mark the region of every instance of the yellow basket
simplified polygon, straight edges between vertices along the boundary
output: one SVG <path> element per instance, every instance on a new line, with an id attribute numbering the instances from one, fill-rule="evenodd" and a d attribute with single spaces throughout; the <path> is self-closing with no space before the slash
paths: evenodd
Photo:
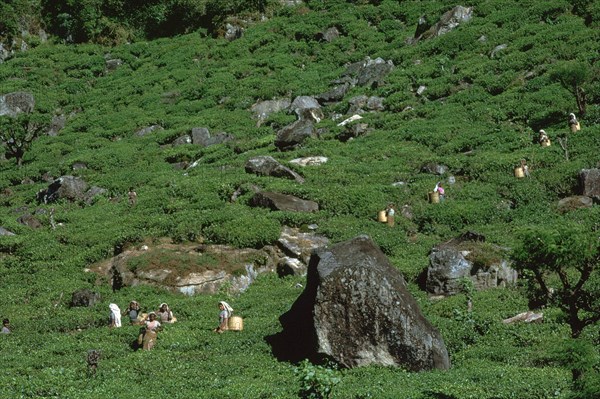
<path id="1" fill-rule="evenodd" d="M 525 176 L 523 168 L 519 166 L 514 169 L 514 173 L 515 177 L 520 178 L 524 178 Z"/>
<path id="2" fill-rule="evenodd" d="M 541 141 L 541 146 L 544 147 L 549 147 L 551 144 L 550 140 L 546 140 L 542 142 Z"/>
<path id="3" fill-rule="evenodd" d="M 440 201 L 440 199 L 439 192 L 435 191 L 435 192 L 433 191 L 428 193 L 428 198 L 430 203 L 439 203 Z"/>
<path id="4" fill-rule="evenodd" d="M 387 222 L 386 210 L 380 210 L 378 214 L 378 221 L 383 223 Z"/>
<path id="5" fill-rule="evenodd" d="M 229 318 L 228 325 L 229 330 L 238 331 L 242 331 L 243 329 L 243 321 L 242 317 L 237 316 L 233 316 Z"/>

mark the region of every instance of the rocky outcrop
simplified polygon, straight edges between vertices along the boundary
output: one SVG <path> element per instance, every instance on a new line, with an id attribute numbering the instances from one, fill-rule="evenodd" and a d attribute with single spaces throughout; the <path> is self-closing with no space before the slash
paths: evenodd
<path id="1" fill-rule="evenodd" d="M 207 293 L 214 294 L 226 287 L 231 294 L 245 291 L 254 281 L 259 274 L 277 270 L 281 276 L 292 274 L 303 275 L 306 271 L 307 261 L 312 250 L 323 247 L 328 242 L 326 238 L 320 237 L 313 232 L 305 233 L 296 228 L 285 227 L 276 246 L 266 246 L 260 249 L 245 248 L 241 249 L 218 245 L 178 244 L 163 241 L 156 244 L 142 245 L 138 248 L 130 247 L 111 259 L 100 262 L 85 270 L 100 275 L 100 281 L 112 280 L 113 289 L 119 289 L 126 286 L 148 285 L 188 295 Z M 172 265 L 177 265 L 182 256 L 187 259 L 193 259 L 194 266 L 182 268 Z M 141 256 L 160 260 L 157 265 L 156 261 L 140 263 L 136 258 Z M 203 256 L 209 260 L 205 266 L 202 261 Z M 218 264 L 214 264 L 214 259 L 218 259 Z"/>
<path id="2" fill-rule="evenodd" d="M 258 156 L 260 157 L 255 157 L 248 160 L 245 166 L 245 172 L 265 176 L 270 176 L 294 180 L 299 183 L 304 183 L 304 178 L 292 170 L 282 165 L 272 157 L 268 156 Z"/>
<path id="3" fill-rule="evenodd" d="M 484 245 L 480 235 L 469 233 L 459 238 L 448 241 L 433 248 L 429 257 L 430 264 L 427 270 L 426 289 L 429 293 L 436 295 L 452 295 L 463 292 L 464 279 L 471 280 L 476 290 L 508 286 L 516 284 L 518 273 L 510 266 L 510 262 L 502 257 L 505 250 L 496 246 Z"/>
<path id="4" fill-rule="evenodd" d="M 303 212 L 315 212 L 319 210 L 318 204 L 316 202 L 308 200 L 304 200 L 294 196 L 273 192 L 266 192 L 262 191 L 257 193 L 250 199 L 250 206 L 268 208 L 272 210 Z"/>
<path id="5" fill-rule="evenodd" d="M 266 247 L 260 250 L 252 249 L 240 249 L 217 245 L 181 245 L 162 244 L 150 247 L 144 245 L 139 248 L 131 248 L 108 260 L 93 266 L 87 270 L 102 276 L 104 281 L 108 277 L 118 281 L 119 288 L 126 286 L 148 285 L 188 295 L 201 294 L 214 294 L 226 286 L 231 293 L 239 293 L 245 291 L 260 273 L 275 270 L 277 258 L 273 256 L 271 247 Z M 161 259 L 171 259 L 175 262 L 182 257 L 193 260 L 190 265 L 183 270 L 167 263 L 149 266 L 150 262 L 146 262 L 142 267 L 130 267 L 132 261 L 141 255 L 151 258 L 155 256 Z M 202 259 L 210 259 L 204 265 Z M 218 259 L 218 265 L 214 265 L 214 259 Z"/>
<path id="6" fill-rule="evenodd" d="M 35 105 L 35 100 L 32 94 L 27 92 L 13 92 L 0 96 L 0 116 L 5 116 L 16 117 L 20 113 L 29 113 L 33 112 Z"/>
<path id="7" fill-rule="evenodd" d="M 600 201 L 600 169 L 597 168 L 593 169 L 582 169 L 579 175 L 579 180 L 581 188 L 581 195 L 591 197 L 596 201 Z"/>
<path id="8" fill-rule="evenodd" d="M 310 259 L 306 288 L 287 313 L 279 317 L 283 327 L 282 333 L 268 338 L 277 357 L 294 360 L 306 358 L 315 359 L 325 356 L 346 367 L 369 365 L 398 366 L 414 371 L 434 369 L 449 369 L 450 362 L 446 348 L 440 333 L 423 316 L 416 301 L 408 291 L 403 277 L 371 239 L 365 236 L 361 236 L 335 245 L 330 248 L 316 251 Z"/>
<path id="9" fill-rule="evenodd" d="M 340 34 L 339 30 L 335 27 L 330 27 L 323 32 L 319 33 L 316 38 L 319 41 L 325 41 L 330 43 L 339 38 Z"/>

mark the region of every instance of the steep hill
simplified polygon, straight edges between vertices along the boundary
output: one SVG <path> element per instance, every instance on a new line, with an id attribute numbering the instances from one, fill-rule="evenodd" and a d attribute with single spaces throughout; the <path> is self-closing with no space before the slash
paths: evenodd
<path id="1" fill-rule="evenodd" d="M 47 9 L 50 2 L 6 2 L 3 8 L 29 5 L 29 26 L 44 26 L 52 34 L 48 40 L 23 38 L 29 47 L 8 56 L 0 66 L 0 94 L 31 93 L 33 113 L 2 118 L 2 134 L 35 137 L 20 155 L 11 149 L 10 136 L 2 137 L 6 155 L 0 160 L 0 226 L 15 234 L 0 236 L 0 317 L 10 317 L 14 332 L 1 338 L 0 396 L 32 398 L 132 398 L 147 394 L 169 397 L 285 398 L 309 396 L 305 389 L 311 371 L 333 388 L 332 398 L 538 398 L 595 397 L 597 385 L 571 386 L 571 366 L 563 360 L 570 329 L 558 307 L 547 305 L 543 325 L 503 325 L 501 320 L 528 309 L 527 280 L 513 289 L 462 294 L 432 302 L 418 284 L 433 246 L 470 230 L 486 236 L 488 242 L 510 248 L 518 247 L 525 230 L 554 231 L 573 228 L 594 238 L 600 222 L 599 205 L 565 211 L 557 201 L 580 193 L 579 171 L 600 166 L 600 81 L 599 77 L 600 9 L 597 1 L 559 1 L 471 0 L 471 14 L 446 32 L 429 31 L 456 2 L 341 1 L 271 2 L 220 2 L 231 7 L 207 12 L 214 1 L 161 1 L 144 2 L 162 11 L 162 26 L 140 16 L 97 7 L 98 15 Z M 337 243 L 363 233 L 371 236 L 407 280 L 425 315 L 442 333 L 454 365 L 450 371 L 417 373 L 374 367 L 338 371 L 305 364 L 300 367 L 276 360 L 264 338 L 281 330 L 277 318 L 295 301 L 304 278 L 263 276 L 243 295 L 185 296 L 147 287 L 126 287 L 117 291 L 83 270 L 130 247 L 167 238 L 173 243 L 201 242 L 256 249 L 275 242 L 283 226 L 299 227 L 316 224 L 318 233 Z M 168 301 L 180 321 L 162 332 L 154 352 L 135 352 L 129 347 L 137 328 L 105 329 L 109 302 L 124 306 L 133 298 L 150 309 Z M 321 114 L 313 135 L 285 152 L 275 146 L 281 131 L 299 118 L 290 107 L 259 116 L 255 108 L 268 100 L 292 101 L 301 95 L 319 98 Z M 255 187 L 317 202 L 318 212 L 273 211 L 251 205 Z M 92 196 L 44 202 L 42 192 L 59 176 L 74 176 L 101 190 Z M 212 334 L 219 300 L 225 298 L 246 318 L 246 330 L 239 334 Z M 303 181 L 246 173 L 248 159 L 269 155 L 303 177 Z M 589 378 L 598 378 L 598 324 L 585 329 L 580 346 L 589 349 Z M 82 288 L 98 290 L 104 300 L 90 308 L 69 308 L 70 293 Z M 409 208 L 412 218 L 397 215 L 394 229 L 377 221 L 377 213 L 391 202 Z M 175 3 L 194 8 L 205 20 L 176 27 Z M 103 352 L 95 378 L 86 375 L 85 355 L 90 348 Z M 66 12 L 80 34 L 69 44 L 59 22 Z M 446 201 L 428 204 L 427 195 L 440 180 L 446 183 Z M 302 167 L 288 162 L 309 155 L 329 158 L 323 165 Z M 524 159 L 530 167 L 530 178 L 516 179 L 512 171 Z M 583 130 L 572 135 L 566 122 L 571 111 L 578 116 Z M 2 21 L 0 35 L 14 38 L 17 25 Z M 547 132 L 553 145 L 544 148 L 536 142 L 540 128 Z M 363 118 L 345 127 L 338 124 L 356 113 Z M 138 193 L 135 207 L 127 202 L 130 187 Z M 472 295 L 473 313 L 466 313 L 466 294 Z M 85 5 L 124 3 L 92 1 Z M 208 128 L 209 139 L 198 128 Z"/>

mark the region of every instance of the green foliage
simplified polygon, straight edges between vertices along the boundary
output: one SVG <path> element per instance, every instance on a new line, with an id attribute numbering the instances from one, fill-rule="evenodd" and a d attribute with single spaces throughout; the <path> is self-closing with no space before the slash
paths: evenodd
<path id="1" fill-rule="evenodd" d="M 328 367 L 312 364 L 307 360 L 303 360 L 295 370 L 296 374 L 300 380 L 299 398 L 316 399 L 326 399 L 330 398 L 336 385 L 340 382 L 339 373 L 334 366 Z"/>

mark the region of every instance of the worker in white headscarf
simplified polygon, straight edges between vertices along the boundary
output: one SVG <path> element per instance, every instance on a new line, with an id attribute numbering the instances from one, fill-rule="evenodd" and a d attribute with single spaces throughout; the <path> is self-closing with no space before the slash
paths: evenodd
<path id="1" fill-rule="evenodd" d="M 568 122 L 571 132 L 574 133 L 580 130 L 580 125 L 574 113 L 570 113 L 569 116 Z"/>
<path id="2" fill-rule="evenodd" d="M 547 146 L 550 141 L 548 136 L 544 129 L 540 130 L 539 131 L 539 135 L 538 140 L 541 146 Z"/>
<path id="3" fill-rule="evenodd" d="M 219 317 L 219 326 L 213 331 L 220 333 L 224 332 L 224 331 L 228 330 L 228 322 L 233 312 L 233 308 L 225 301 L 220 301 L 218 305 L 220 310 Z"/>
<path id="4" fill-rule="evenodd" d="M 108 305 L 110 310 L 109 318 L 110 322 L 109 327 L 113 328 L 116 327 L 121 327 L 121 312 L 117 304 L 112 303 Z"/>

